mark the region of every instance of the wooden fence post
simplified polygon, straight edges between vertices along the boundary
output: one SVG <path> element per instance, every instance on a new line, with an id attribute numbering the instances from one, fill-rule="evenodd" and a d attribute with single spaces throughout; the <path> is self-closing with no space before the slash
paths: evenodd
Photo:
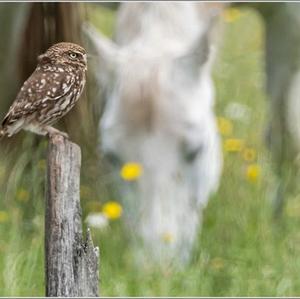
<path id="1" fill-rule="evenodd" d="M 98 272 L 99 262 L 99 252 L 98 247 L 94 248 L 90 233 L 88 228 L 85 242 L 83 239 L 81 217 L 80 194 L 80 176 L 81 154 L 80 147 L 60 135 L 56 135 L 49 139 L 48 156 L 47 176 L 45 224 L 45 266 L 46 296 L 52 297 L 67 296 L 71 297 L 80 296 L 90 297 L 95 296 L 99 296 L 99 276 Z"/>

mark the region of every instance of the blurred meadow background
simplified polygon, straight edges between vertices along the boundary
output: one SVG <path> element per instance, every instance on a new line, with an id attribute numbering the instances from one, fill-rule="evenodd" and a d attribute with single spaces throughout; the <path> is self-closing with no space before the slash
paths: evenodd
<path id="1" fill-rule="evenodd" d="M 139 172 L 131 164 L 120 170 L 120 174 L 101 171 L 102 163 L 95 163 L 93 147 L 89 142 L 79 141 L 83 151 L 81 186 L 81 201 L 84 219 L 90 212 L 103 212 L 109 220 L 101 229 L 91 229 L 95 245 L 100 247 L 101 296 L 293 296 L 299 294 L 300 290 L 298 270 L 300 266 L 300 200 L 295 196 L 289 198 L 282 219 L 273 219 L 270 200 L 274 192 L 274 180 L 269 154 L 265 145 L 265 136 L 267 105 L 264 83 L 264 28 L 260 16 L 252 9 L 227 8 L 222 16 L 224 22 L 223 35 L 214 69 L 214 78 L 217 90 L 216 112 L 223 145 L 224 167 L 220 188 L 210 201 L 204 213 L 204 219 L 191 262 L 185 269 L 145 267 L 141 268 L 135 266 L 135 257 L 130 250 L 129 241 L 122 226 L 122 207 L 119 199 L 106 185 L 109 176 L 117 175 L 124 179 L 139 179 Z M 44 192 L 47 142 L 46 138 L 34 138 L 28 133 L 22 133 L 16 149 L 13 144 L 1 150 L 0 165 L 0 296 L 44 296 Z M 111 36 L 114 28 L 115 12 L 108 8 L 90 4 L 88 15 L 91 21 L 107 36 Z M 172 236 L 166 236 L 165 242 L 172 242 Z"/>

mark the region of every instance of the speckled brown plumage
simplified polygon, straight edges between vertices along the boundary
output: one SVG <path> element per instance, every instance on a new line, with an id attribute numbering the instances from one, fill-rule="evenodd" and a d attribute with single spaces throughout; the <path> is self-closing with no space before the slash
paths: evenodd
<path id="1" fill-rule="evenodd" d="M 58 43 L 49 48 L 46 52 L 38 57 L 38 64 L 35 70 L 30 77 L 26 80 L 4 119 L 0 130 L 0 137 L 6 136 L 10 137 L 18 132 L 22 129 L 31 131 L 41 135 L 52 134 L 58 134 L 67 135 L 50 126 L 71 110 L 80 96 L 84 87 L 86 81 L 85 76 L 87 68 L 87 58 L 85 50 L 81 46 L 71 43 Z"/>

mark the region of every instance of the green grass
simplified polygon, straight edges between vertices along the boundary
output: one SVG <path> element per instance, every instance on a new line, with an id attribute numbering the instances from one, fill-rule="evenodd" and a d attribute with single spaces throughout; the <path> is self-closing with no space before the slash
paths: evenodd
<path id="1" fill-rule="evenodd" d="M 235 22 L 225 24 L 223 42 L 220 48 L 214 74 L 217 87 L 217 98 L 216 111 L 218 116 L 226 117 L 226 110 L 230 102 L 234 101 L 248 106 L 251 112 L 248 122 L 233 120 L 233 131 L 230 137 L 244 140 L 245 144 L 254 148 L 257 152 L 257 159 L 255 163 L 261 167 L 261 175 L 254 181 L 249 181 L 245 174 L 249 162 L 244 161 L 240 152 L 232 153 L 224 152 L 224 171 L 219 191 L 210 201 L 204 215 L 203 228 L 195 248 L 192 260 L 186 268 L 180 270 L 170 267 L 159 269 L 154 267 L 142 268 L 135 267 L 135 257 L 132 253 L 120 220 L 114 222 L 104 231 L 92 230 L 94 241 L 101 249 L 101 296 L 297 296 L 300 291 L 298 273 L 300 266 L 300 198 L 290 198 L 282 221 L 274 222 L 271 213 L 270 198 L 274 187 L 269 154 L 265 148 L 264 137 L 267 109 L 267 103 L 264 91 L 263 27 L 261 21 L 255 13 L 246 9 Z M 1 158 L 0 177 L 2 184 L 0 198 L 0 296 L 44 296 L 43 199 L 45 145 L 43 142 L 33 154 L 31 139 L 27 138 L 23 141 L 22 155 L 12 162 Z M 99 13 L 95 8 L 91 19 L 109 35 L 113 25 L 113 15 L 102 9 Z M 87 200 L 91 186 L 85 185 L 82 203 L 84 214 L 88 211 Z M 106 200 L 106 193 L 100 193 L 93 200 Z M 87 185 L 89 181 L 83 178 Z"/>

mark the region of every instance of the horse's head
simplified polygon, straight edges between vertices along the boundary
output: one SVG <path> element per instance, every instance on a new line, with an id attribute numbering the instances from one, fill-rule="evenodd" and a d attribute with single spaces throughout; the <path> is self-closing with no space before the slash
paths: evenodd
<path id="1" fill-rule="evenodd" d="M 183 258 L 187 257 L 194 237 L 199 219 L 199 208 L 205 206 L 210 192 L 217 187 L 221 163 L 218 140 L 213 113 L 214 91 L 210 75 L 211 55 L 210 30 L 204 28 L 190 45 L 179 45 L 177 41 L 157 38 L 155 42 L 143 39 L 134 41 L 127 46 L 121 47 L 102 36 L 91 27 L 87 27 L 86 31 L 98 55 L 93 64 L 98 82 L 105 90 L 106 102 L 100 125 L 101 147 L 103 152 L 119 167 L 128 162 L 136 162 L 143 168 L 142 175 L 133 182 L 125 182 L 121 186 L 122 196 L 128 209 L 128 219 L 138 233 L 155 253 L 159 253 L 158 249 L 166 249 L 169 255 L 172 248 L 179 252 Z"/>

